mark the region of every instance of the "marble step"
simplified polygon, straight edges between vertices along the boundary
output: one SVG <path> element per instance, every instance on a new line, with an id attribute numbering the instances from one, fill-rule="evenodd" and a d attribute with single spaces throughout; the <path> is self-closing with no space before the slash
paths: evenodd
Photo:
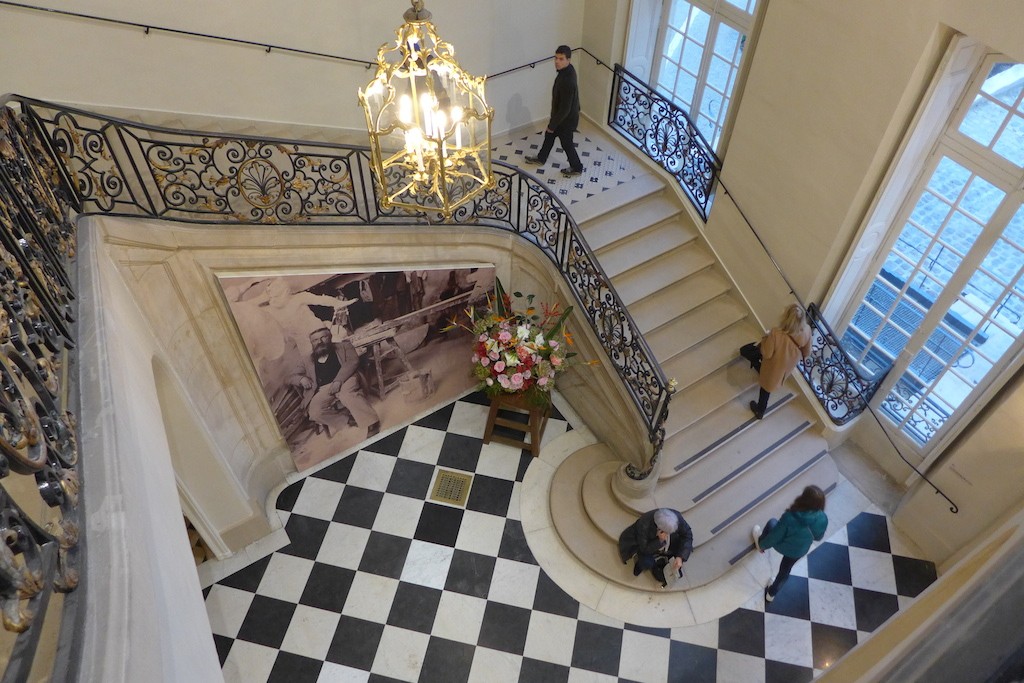
<path id="1" fill-rule="evenodd" d="M 698 234 L 695 228 L 686 228 L 680 221 L 669 220 L 645 228 L 640 232 L 625 239 L 621 239 L 597 251 L 597 256 L 604 270 L 612 277 L 638 267 L 661 255 L 683 246 L 697 239 Z"/>
<path id="2" fill-rule="evenodd" d="M 746 317 L 705 338 L 698 344 L 661 362 L 661 366 L 667 377 L 675 379 L 677 383 L 677 392 L 672 403 L 672 410 L 676 407 L 676 400 L 692 386 L 701 380 L 712 375 L 736 360 L 738 346 L 750 339 L 751 331 L 755 329 Z M 750 377 L 752 382 L 757 377 Z"/>
<path id="3" fill-rule="evenodd" d="M 706 456 L 710 456 L 736 438 L 757 422 L 748 407 L 749 400 L 756 400 L 757 390 L 753 388 L 738 400 L 728 402 L 698 422 L 667 437 L 662 452 L 661 478 L 666 479 L 677 475 Z M 794 391 L 780 390 L 771 396 L 764 421 L 768 421 L 776 411 L 798 399 Z M 795 401 L 806 416 L 813 415 L 801 401 Z"/>
<path id="4" fill-rule="evenodd" d="M 670 220 L 680 215 L 680 207 L 675 199 L 662 193 L 643 197 L 606 214 L 580 224 L 585 238 L 590 246 L 597 251 L 617 242 L 633 238 L 647 228 Z"/>
<path id="5" fill-rule="evenodd" d="M 740 364 L 740 358 L 723 367 L 717 367 L 708 374 L 674 395 L 671 402 L 669 415 L 665 425 L 666 433 L 670 435 L 679 432 L 702 419 L 730 401 L 739 401 L 740 397 L 754 387 L 757 377 L 750 369 L 747 363 Z M 666 369 L 666 375 L 672 378 L 673 374 Z"/>
<path id="6" fill-rule="evenodd" d="M 665 187 L 663 181 L 652 173 L 638 169 L 636 177 L 627 182 L 599 193 L 586 201 L 573 205 L 572 214 L 578 224 L 586 231 L 584 225 L 604 215 L 635 204 L 647 197 L 662 192 Z"/>
<path id="7" fill-rule="evenodd" d="M 630 304 L 629 311 L 634 320 L 645 335 L 662 325 L 730 291 L 731 285 L 723 274 L 715 268 L 707 268 L 670 284 L 664 288 Z"/>
<path id="8" fill-rule="evenodd" d="M 768 518 L 780 516 L 807 485 L 813 484 L 822 487 L 827 495 L 836 488 L 842 478 L 830 456 L 823 452 L 810 461 L 796 464 L 784 479 L 773 481 L 762 481 L 756 489 L 759 493 L 739 500 L 746 501 L 741 505 L 734 505 L 726 509 L 691 512 L 686 518 L 693 528 L 695 536 L 695 549 L 684 569 L 690 586 L 701 586 L 717 579 L 750 553 L 755 552 L 751 532 L 754 524 L 764 525 Z M 696 545 L 696 536 L 705 537 L 705 527 L 710 533 L 705 541 Z M 831 524 L 826 536 L 836 529 Z M 763 579 L 766 585 L 770 578 L 766 573 Z"/>
<path id="9" fill-rule="evenodd" d="M 667 497 L 674 501 L 677 509 L 684 512 L 715 495 L 750 469 L 766 463 L 768 458 L 789 459 L 808 451 L 812 454 L 822 449 L 822 439 L 813 433 L 810 439 L 799 438 L 816 424 L 805 418 L 801 411 L 789 406 L 779 410 L 770 418 L 750 422 L 740 435 L 682 470 L 683 474 L 672 468 L 662 467 L 658 488 L 658 498 Z"/>
<path id="10" fill-rule="evenodd" d="M 654 493 L 659 506 L 679 508 L 693 528 L 695 547 L 706 543 L 745 512 L 747 507 L 769 492 L 783 486 L 822 459 L 831 459 L 827 451 L 827 443 L 819 436 L 804 431 L 796 437 L 784 451 L 779 451 L 775 457 L 765 458 L 715 488 L 712 494 L 704 497 L 695 505 L 686 506 L 687 501 L 679 499 L 672 485 L 677 479 L 659 483 Z M 714 485 L 721 482 L 707 482 Z"/>
<path id="11" fill-rule="evenodd" d="M 624 565 L 618 557 L 617 546 L 604 529 L 596 526 L 589 516 L 583 499 L 583 486 L 586 475 L 597 467 L 621 466 L 621 461 L 603 444 L 594 444 L 570 455 L 559 465 L 551 481 L 550 496 L 551 517 L 556 531 L 563 544 L 578 559 L 596 573 L 608 579 L 628 586 L 634 583 L 630 566 Z M 596 505 L 606 504 L 612 509 L 619 507 L 609 488 L 606 492 L 601 492 Z"/>
<path id="12" fill-rule="evenodd" d="M 618 275 L 611 275 L 613 284 L 623 302 L 628 306 L 668 286 L 689 275 L 710 267 L 716 263 L 715 258 L 701 242 L 694 241 L 661 256 L 644 264 L 642 268 L 634 269 Z"/>
<path id="13" fill-rule="evenodd" d="M 730 296 L 720 296 L 676 318 L 645 334 L 648 344 L 661 364 L 665 364 L 668 360 L 719 333 L 723 330 L 744 319 L 748 311 Z"/>

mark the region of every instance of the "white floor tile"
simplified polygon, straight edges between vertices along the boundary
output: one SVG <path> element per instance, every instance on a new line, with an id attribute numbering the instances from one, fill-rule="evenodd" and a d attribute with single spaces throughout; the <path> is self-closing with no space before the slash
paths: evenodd
<path id="1" fill-rule="evenodd" d="M 278 650 L 249 642 L 236 640 L 233 644 L 222 669 L 224 676 L 225 683 L 253 683 L 267 681 L 277 657 Z"/>
<path id="2" fill-rule="evenodd" d="M 857 626 L 853 589 L 851 586 L 815 579 L 808 579 L 808 584 L 810 615 L 812 621 L 852 630 L 856 630 Z"/>
<path id="3" fill-rule="evenodd" d="M 401 577 L 401 581 L 438 589 L 443 589 L 445 585 L 454 552 L 453 548 L 436 544 L 413 539 L 411 543 Z"/>
<path id="4" fill-rule="evenodd" d="M 717 680 L 724 682 L 733 681 L 747 683 L 764 683 L 766 675 L 765 659 L 726 650 L 719 650 L 717 654 Z"/>
<path id="5" fill-rule="evenodd" d="M 206 607 L 211 627 L 212 633 L 235 639 L 254 597 L 253 593 L 217 584 L 212 587 L 206 601 Z"/>
<path id="6" fill-rule="evenodd" d="M 813 663 L 811 633 L 811 622 L 801 619 L 767 613 L 765 617 L 765 658 L 806 667 L 811 667 Z"/>
<path id="7" fill-rule="evenodd" d="M 505 524 L 505 518 L 483 513 L 467 510 L 464 514 L 455 547 L 462 550 L 495 557 L 499 549 Z"/>
<path id="8" fill-rule="evenodd" d="M 315 561 L 281 553 L 274 553 L 262 578 L 257 591 L 258 594 L 294 603 L 299 602 Z"/>
<path id="9" fill-rule="evenodd" d="M 382 510 L 386 510 L 386 514 L 378 514 L 374 521 L 372 528 L 376 531 L 407 538 L 411 538 L 415 533 L 424 503 L 422 499 L 417 500 L 406 496 L 384 493 L 380 508 Z"/>
<path id="10" fill-rule="evenodd" d="M 895 594 L 897 590 L 894 565 L 890 554 L 854 547 L 849 547 L 852 586 L 876 591 Z"/>
<path id="11" fill-rule="evenodd" d="M 367 683 L 370 676 L 370 672 L 357 669 L 329 662 L 324 662 L 316 683 Z"/>
<path id="12" fill-rule="evenodd" d="M 432 635 L 459 642 L 475 645 L 478 639 L 486 605 L 486 600 L 472 596 L 448 591 L 444 591 L 441 596 L 438 608 L 432 629 Z"/>
<path id="13" fill-rule="evenodd" d="M 405 681 L 417 681 L 429 641 L 429 635 L 388 625 L 384 628 L 372 667 L 372 673 Z"/>
<path id="14" fill-rule="evenodd" d="M 396 457 L 365 451 L 360 451 L 348 479 L 347 484 L 377 491 L 385 491 L 391 476 L 396 462 Z"/>
<path id="15" fill-rule="evenodd" d="M 403 459 L 435 465 L 437 464 L 446 433 L 439 430 L 410 425 L 407 429 L 407 433 L 400 449 L 398 457 Z"/>
<path id="16" fill-rule="evenodd" d="M 398 586 L 398 581 L 366 572 L 357 572 L 349 590 L 349 594 L 342 612 L 345 615 L 379 623 L 386 623 Z"/>
<path id="17" fill-rule="evenodd" d="M 623 635 L 619 674 L 621 678 L 638 681 L 668 681 L 668 669 L 671 640 L 669 639 L 629 630 L 624 630 Z"/>
<path id="18" fill-rule="evenodd" d="M 523 657 L 509 653 L 482 647 L 477 647 L 475 651 L 469 678 L 469 683 L 518 683 Z"/>
<path id="19" fill-rule="evenodd" d="M 315 518 L 328 520 L 332 519 L 344 490 L 345 485 L 337 482 L 313 477 L 309 477 L 304 480 L 301 491 L 291 512 Z"/>
<path id="20" fill-rule="evenodd" d="M 532 611 L 528 635 L 524 651 L 524 656 L 543 661 L 567 666 L 571 664 L 576 632 L 576 620 L 540 611 Z"/>
<path id="21" fill-rule="evenodd" d="M 319 562 L 355 570 L 358 568 L 370 534 L 370 530 L 341 523 L 332 522 L 328 528 L 316 559 Z"/>
<path id="22" fill-rule="evenodd" d="M 532 610 L 540 567 L 502 558 L 498 558 L 495 563 L 488 599 L 494 601 L 525 608 Z"/>
<path id="23" fill-rule="evenodd" d="M 336 613 L 300 604 L 296 608 L 282 644 L 281 649 L 285 651 L 319 660 L 325 660 L 330 647 L 341 616 Z"/>

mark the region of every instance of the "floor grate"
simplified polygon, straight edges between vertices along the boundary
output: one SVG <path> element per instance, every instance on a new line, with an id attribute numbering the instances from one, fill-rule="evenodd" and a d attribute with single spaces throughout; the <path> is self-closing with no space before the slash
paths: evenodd
<path id="1" fill-rule="evenodd" d="M 438 472 L 433 489 L 430 495 L 431 500 L 460 506 L 465 506 L 473 476 L 465 473 L 441 469 Z"/>

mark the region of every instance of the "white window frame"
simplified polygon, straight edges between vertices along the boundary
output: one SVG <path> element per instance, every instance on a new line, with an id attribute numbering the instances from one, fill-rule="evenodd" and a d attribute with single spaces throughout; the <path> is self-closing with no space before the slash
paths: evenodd
<path id="1" fill-rule="evenodd" d="M 953 39 L 921 108 L 916 116 L 876 199 L 836 282 L 830 291 L 824 312 L 838 334 L 842 335 L 903 228 L 903 220 L 909 212 L 908 205 L 917 201 L 919 189 L 927 182 L 939 157 L 963 154 L 970 140 L 956 130 L 971 104 L 975 85 L 984 80 L 993 61 L 1014 61 L 992 53 L 968 37 L 959 36 Z M 965 404 L 957 410 L 923 449 L 899 431 L 887 417 L 882 417 L 883 425 L 907 456 L 915 454 L 926 466 L 935 460 L 1024 363 L 1024 340 L 1020 337 Z M 1019 199 L 1024 190 L 1019 183 L 998 182 L 999 178 L 1007 179 L 1007 170 L 1020 177 L 1020 169 L 1007 161 L 992 155 L 976 165 L 1001 188 Z M 871 402 L 876 411 L 912 359 L 916 349 L 901 354 Z M 941 318 L 944 312 L 934 305 L 922 327 Z M 970 155 L 975 160 L 982 159 L 973 145 Z"/>
<path id="2" fill-rule="evenodd" d="M 720 26 L 724 23 L 740 33 L 743 41 L 739 64 L 729 66 L 731 86 L 724 95 L 726 106 L 725 115 L 720 110 L 716 115 L 713 124 L 715 132 L 707 141 L 720 156 L 735 107 L 753 44 L 752 38 L 757 21 L 757 15 L 763 12 L 768 0 L 756 0 L 752 13 L 748 13 L 724 0 L 685 0 L 690 4 L 699 8 L 711 17 L 696 81 L 692 102 L 688 105 L 675 99 L 675 89 L 668 93 L 658 85 L 663 65 L 665 42 L 670 32 L 675 33 L 667 27 L 675 0 L 664 0 L 651 69 L 650 85 L 684 109 L 691 120 L 700 128 L 699 120 L 702 116 L 700 109 L 705 93 L 710 87 L 707 81 L 714 55 L 714 46 Z"/>

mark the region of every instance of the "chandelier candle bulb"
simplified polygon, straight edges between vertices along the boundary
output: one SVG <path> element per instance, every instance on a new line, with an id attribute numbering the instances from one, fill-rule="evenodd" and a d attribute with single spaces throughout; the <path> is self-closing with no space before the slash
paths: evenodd
<path id="1" fill-rule="evenodd" d="M 490 129 L 495 111 L 486 104 L 483 77 L 475 77 L 465 72 L 456 60 L 452 45 L 440 39 L 421 0 L 414 0 L 404 16 L 405 22 L 397 29 L 395 41 L 382 45 L 377 54 L 377 73 L 367 87 L 359 91 L 360 103 L 365 112 L 371 148 L 371 165 L 380 194 L 382 208 L 400 207 L 415 212 L 440 213 L 446 220 L 461 206 L 481 199 L 485 192 L 495 186 L 491 163 Z"/>

